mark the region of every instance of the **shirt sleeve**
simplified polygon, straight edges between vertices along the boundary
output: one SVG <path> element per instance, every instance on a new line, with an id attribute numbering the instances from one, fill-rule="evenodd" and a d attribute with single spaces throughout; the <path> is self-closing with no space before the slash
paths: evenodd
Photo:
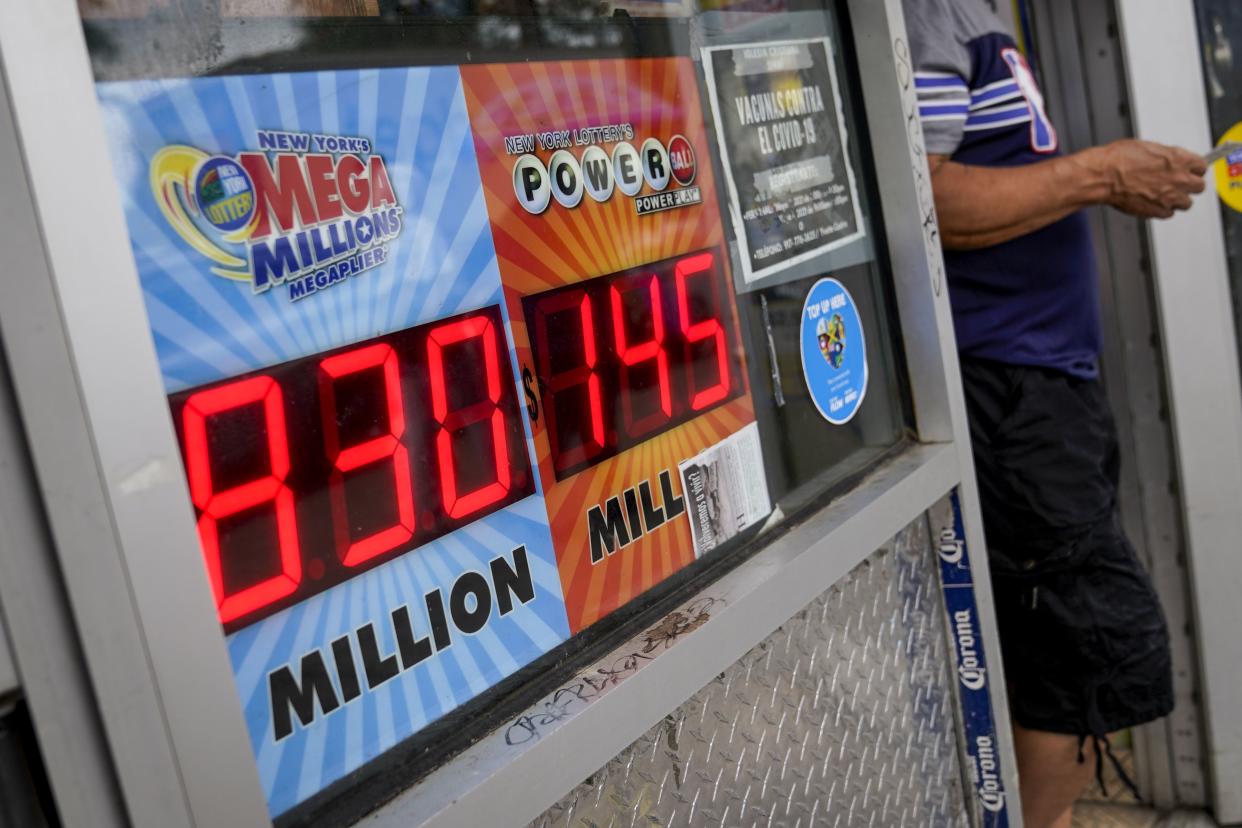
<path id="1" fill-rule="evenodd" d="M 927 151 L 935 155 L 952 155 L 961 144 L 970 103 L 969 80 L 971 76 L 971 59 L 957 26 L 958 17 L 950 6 L 951 0 L 903 0 L 921 122 Z"/>

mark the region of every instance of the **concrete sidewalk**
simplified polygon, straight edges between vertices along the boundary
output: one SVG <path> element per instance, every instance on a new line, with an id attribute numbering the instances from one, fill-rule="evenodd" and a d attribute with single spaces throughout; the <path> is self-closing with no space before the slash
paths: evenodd
<path id="1" fill-rule="evenodd" d="M 1208 815 L 1200 811 L 1178 811 L 1170 813 L 1163 813 L 1139 802 L 1122 782 L 1111 765 L 1106 761 L 1104 771 L 1107 794 L 1095 782 L 1075 807 L 1073 828 L 1218 828 L 1217 823 Z M 1114 753 L 1132 778 L 1134 774 L 1132 754 L 1128 749 L 1114 747 Z"/>
<path id="2" fill-rule="evenodd" d="M 1147 806 L 1099 802 L 1080 802 L 1075 809 L 1073 828 L 1218 828 L 1217 823 L 1203 812 L 1181 811 L 1165 814 Z"/>

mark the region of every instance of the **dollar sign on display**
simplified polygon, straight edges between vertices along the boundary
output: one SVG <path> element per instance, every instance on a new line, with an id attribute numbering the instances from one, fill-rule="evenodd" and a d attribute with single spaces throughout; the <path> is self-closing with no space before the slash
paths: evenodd
<path id="1" fill-rule="evenodd" d="M 523 366 L 522 376 L 525 393 L 527 400 L 526 407 L 532 424 L 536 423 L 538 419 L 539 409 L 537 398 L 534 389 L 534 377 L 529 367 Z"/>

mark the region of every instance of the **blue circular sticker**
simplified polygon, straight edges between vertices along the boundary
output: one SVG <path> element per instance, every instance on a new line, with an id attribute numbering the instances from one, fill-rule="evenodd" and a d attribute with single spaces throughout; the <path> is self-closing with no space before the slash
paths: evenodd
<path id="1" fill-rule="evenodd" d="M 854 299 L 840 282 L 832 278 L 823 278 L 816 283 L 808 293 L 803 307 L 800 330 L 800 345 L 805 380 L 812 400 L 823 417 L 833 424 L 845 424 L 854 417 L 865 396 L 868 379 L 865 337 Z"/>

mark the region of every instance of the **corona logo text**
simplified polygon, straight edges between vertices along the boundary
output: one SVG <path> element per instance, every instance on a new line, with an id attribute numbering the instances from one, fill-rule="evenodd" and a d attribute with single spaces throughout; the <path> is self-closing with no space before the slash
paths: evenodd
<path id="1" fill-rule="evenodd" d="M 980 802 L 988 812 L 998 813 L 1005 809 L 1005 795 L 999 771 L 999 766 L 993 739 L 989 736 L 977 736 L 975 742 L 975 756 L 974 754 L 976 788 Z"/>
<path id="2" fill-rule="evenodd" d="M 970 690 L 982 690 L 986 683 L 986 673 L 978 647 L 973 617 L 970 610 L 964 609 L 953 613 L 954 631 L 958 652 L 958 674 L 963 687 Z"/>
<path id="3" fill-rule="evenodd" d="M 945 528 L 941 530 L 939 537 L 938 550 L 941 559 L 947 564 L 957 564 L 962 560 L 964 551 L 964 542 L 957 535 L 954 529 Z"/>

